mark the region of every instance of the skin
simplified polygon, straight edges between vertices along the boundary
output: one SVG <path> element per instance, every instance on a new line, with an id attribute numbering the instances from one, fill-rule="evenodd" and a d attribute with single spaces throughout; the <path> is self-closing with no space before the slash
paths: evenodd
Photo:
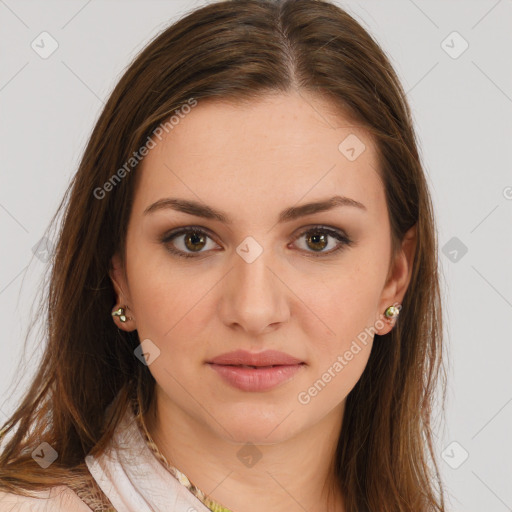
<path id="1" fill-rule="evenodd" d="M 365 329 L 374 326 L 380 335 L 393 329 L 393 321 L 382 320 L 386 307 L 402 301 L 410 280 L 416 237 L 415 227 L 408 232 L 394 261 L 391 257 L 391 235 L 383 184 L 377 171 L 379 166 L 374 143 L 363 127 L 338 114 L 323 98 L 295 92 L 275 94 L 243 105 L 207 100 L 200 102 L 146 157 L 138 171 L 136 192 L 128 228 L 124 268 L 118 254 L 113 257 L 111 277 L 120 303 L 128 306 L 129 321 L 116 324 L 127 332 L 137 328 L 140 340 L 150 339 L 161 352 L 148 367 L 156 381 L 155 398 L 146 420 L 149 431 L 162 453 L 198 487 L 232 511 L 345 511 L 342 492 L 333 490 L 330 508 L 327 499 L 335 486 L 331 467 L 342 423 L 346 398 L 363 373 L 373 344 L 373 336 L 335 377 L 305 405 L 296 397 L 310 388 Z M 272 348 L 293 355 L 306 363 L 292 379 L 266 392 L 244 392 L 225 383 L 204 361 L 237 348 L 257 352 Z M 166 208 L 144 215 L 145 208 L 165 197 L 195 200 L 225 212 L 234 221 L 230 225 Z M 278 224 L 278 214 L 285 208 L 329 198 L 337 194 L 362 202 L 367 210 L 344 206 Z M 305 231 L 321 224 L 344 232 L 354 243 L 327 255 L 339 242 L 331 236 L 316 244 Z M 186 233 L 165 244 L 160 239 L 173 228 L 199 226 L 210 233 L 203 246 L 186 245 Z M 367 148 L 352 162 L 337 147 L 349 134 L 355 134 Z M 263 249 L 262 254 L 249 264 L 235 250 L 250 235 Z M 250 467 L 236 454 L 248 441 L 253 444 L 247 450 L 262 457 Z M 166 245 L 198 256 L 183 259 L 170 253 Z"/>

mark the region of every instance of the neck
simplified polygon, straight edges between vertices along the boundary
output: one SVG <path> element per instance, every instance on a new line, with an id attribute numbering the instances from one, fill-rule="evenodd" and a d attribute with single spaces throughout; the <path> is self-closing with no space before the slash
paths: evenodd
<path id="1" fill-rule="evenodd" d="M 335 453 L 342 421 L 344 404 L 334 409 L 318 423 L 282 442 L 268 445 L 257 445 L 245 443 L 234 443 L 217 435 L 203 423 L 197 422 L 168 400 L 162 399 L 162 393 L 156 393 L 149 412 L 144 418 L 147 429 L 160 451 L 171 464 L 187 476 L 192 483 L 212 499 L 233 511 L 259 512 L 262 508 L 277 511 L 344 512 L 343 497 L 333 470 Z"/>

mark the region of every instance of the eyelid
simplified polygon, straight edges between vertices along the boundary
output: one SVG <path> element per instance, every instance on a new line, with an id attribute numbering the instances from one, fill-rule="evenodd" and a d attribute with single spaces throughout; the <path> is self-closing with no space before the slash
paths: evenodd
<path id="1" fill-rule="evenodd" d="M 210 230 L 201 226 L 191 225 L 186 226 L 178 227 L 167 232 L 160 237 L 160 241 L 164 243 L 169 241 L 173 238 L 186 233 L 190 232 L 194 232 L 206 235 L 213 240 L 216 241 L 215 238 L 216 238 Z"/>
<path id="2" fill-rule="evenodd" d="M 299 230 L 297 234 L 292 235 L 292 241 L 294 241 L 298 238 L 309 232 L 318 231 L 320 232 L 323 231 L 327 232 L 327 234 L 336 234 L 342 238 L 349 239 L 348 235 L 346 233 L 343 229 L 332 226 L 321 224 L 312 224 L 310 225 L 302 226 Z"/>

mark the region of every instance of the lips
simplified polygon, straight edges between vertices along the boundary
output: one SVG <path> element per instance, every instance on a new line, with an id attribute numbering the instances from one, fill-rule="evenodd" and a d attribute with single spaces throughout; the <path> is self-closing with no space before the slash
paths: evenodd
<path id="1" fill-rule="evenodd" d="M 254 368 L 292 365 L 305 364 L 303 361 L 283 352 L 273 350 L 269 350 L 257 353 L 253 353 L 243 350 L 235 351 L 223 354 L 216 357 L 207 362 L 211 364 L 231 366 L 236 366 Z"/>
<path id="2" fill-rule="evenodd" d="M 219 355 L 206 363 L 228 384 L 245 392 L 260 392 L 269 391 L 293 379 L 296 374 L 304 369 L 306 363 L 286 353 L 270 350 L 258 353 L 253 353 L 241 350 Z"/>
<path id="3" fill-rule="evenodd" d="M 294 365 L 287 365 L 268 367 L 249 368 L 240 366 L 232 366 L 211 364 L 210 367 L 221 377 L 223 381 L 231 386 L 245 392 L 261 392 L 270 391 L 293 379 L 305 366 L 300 364 Z"/>

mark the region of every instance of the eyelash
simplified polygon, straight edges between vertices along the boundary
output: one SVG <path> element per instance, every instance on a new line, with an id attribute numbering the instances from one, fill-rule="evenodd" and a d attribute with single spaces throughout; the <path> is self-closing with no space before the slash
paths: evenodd
<path id="1" fill-rule="evenodd" d="M 321 226 L 315 226 L 309 228 L 298 235 L 291 241 L 294 242 L 303 236 L 310 233 L 328 235 L 333 238 L 337 239 L 340 243 L 337 247 L 327 252 L 318 252 L 318 253 L 306 251 L 310 256 L 317 257 L 325 257 L 330 256 L 347 247 L 352 245 L 353 241 L 342 232 L 337 230 Z M 175 248 L 171 248 L 168 244 L 174 239 L 182 235 L 193 232 L 197 234 L 204 235 L 211 239 L 213 239 L 208 232 L 201 228 L 193 226 L 188 226 L 171 232 L 164 235 L 160 241 L 165 245 L 167 250 L 174 255 L 184 258 L 196 258 L 201 256 L 202 252 L 194 253 L 187 253 Z"/>

